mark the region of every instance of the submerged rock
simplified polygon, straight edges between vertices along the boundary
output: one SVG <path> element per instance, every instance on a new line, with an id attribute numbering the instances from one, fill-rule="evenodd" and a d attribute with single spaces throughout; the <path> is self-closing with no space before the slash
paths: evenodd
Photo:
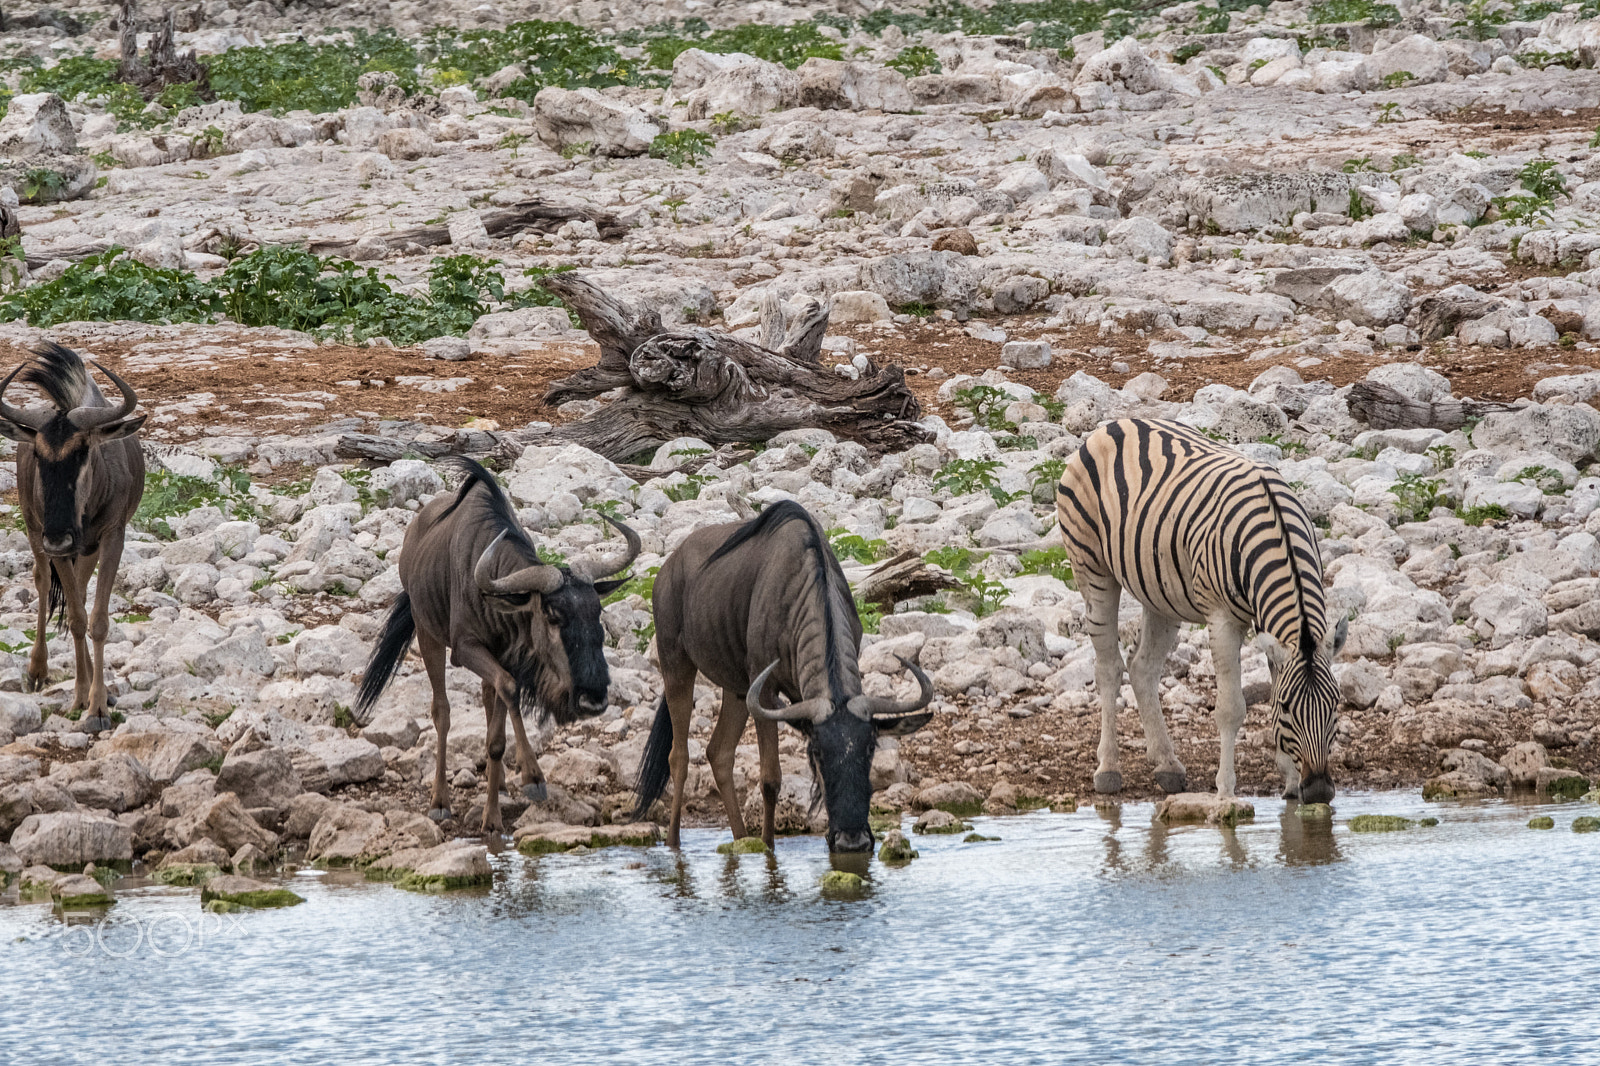
<path id="1" fill-rule="evenodd" d="M 1415 821 L 1398 816 L 1370 815 L 1357 815 L 1349 820 L 1348 826 L 1351 832 L 1361 833 L 1398 831 L 1408 829 L 1417 824 Z"/>
<path id="2" fill-rule="evenodd" d="M 973 831 L 963 838 L 963 843 L 992 842 L 996 842 L 1002 839 L 996 836 L 987 836 Z"/>
<path id="3" fill-rule="evenodd" d="M 410 891 L 439 892 L 484 886 L 492 883 L 493 877 L 485 845 L 457 841 L 445 843 L 429 848 L 415 848 L 398 851 L 377 860 L 365 869 L 367 879 L 396 881 L 400 888 Z"/>
<path id="4" fill-rule="evenodd" d="M 878 860 L 888 864 L 903 864 L 919 857 L 919 853 L 913 849 L 904 834 L 898 829 L 891 829 L 886 833 L 878 854 Z"/>
<path id="5" fill-rule="evenodd" d="M 820 885 L 824 894 L 845 895 L 852 895 L 861 893 L 865 887 L 865 881 L 860 875 L 845 871 L 832 870 L 821 878 Z"/>
<path id="6" fill-rule="evenodd" d="M 63 908 L 67 909 L 107 905 L 113 902 L 111 894 L 95 879 L 84 874 L 70 874 L 56 879 L 51 887 L 51 894 L 56 903 Z"/>
<path id="7" fill-rule="evenodd" d="M 758 837 L 746 837 L 722 843 L 717 846 L 717 853 L 734 855 L 745 854 L 763 854 L 769 851 L 762 839 Z"/>
<path id="8" fill-rule="evenodd" d="M 1255 815 L 1253 804 L 1233 797 L 1222 797 L 1209 793 L 1178 793 L 1166 797 L 1158 803 L 1155 814 L 1156 819 L 1168 824 L 1201 823 L 1232 826 L 1244 821 L 1252 821 Z"/>
<path id="9" fill-rule="evenodd" d="M 513 835 L 519 849 L 523 854 L 532 855 L 571 851 L 577 847 L 596 848 L 611 846 L 651 846 L 660 840 L 661 828 L 653 823 L 641 822 L 621 825 L 608 825 L 592 827 L 572 826 L 555 823 L 538 823 L 518 828 Z"/>
<path id="10" fill-rule="evenodd" d="M 234 875 L 221 875 L 208 880 L 202 889 L 201 900 L 203 905 L 222 904 L 209 909 L 217 910 L 245 908 L 252 909 L 268 909 L 294 906 L 304 902 L 304 898 L 286 888 L 276 887 L 245 877 Z"/>
<path id="11" fill-rule="evenodd" d="M 1530 819 L 1527 824 L 1527 828 L 1538 830 L 1546 830 L 1554 828 L 1554 820 L 1549 816 L 1537 816 Z"/>
<path id="12" fill-rule="evenodd" d="M 1535 784 L 1538 791 L 1553 798 L 1577 799 L 1587 794 L 1590 789 L 1590 780 L 1576 771 L 1560 768 L 1546 767 L 1538 770 Z"/>
<path id="13" fill-rule="evenodd" d="M 972 826 L 944 810 L 936 808 L 924 812 L 913 825 L 913 832 L 923 834 L 953 834 L 971 831 Z"/>
<path id="14" fill-rule="evenodd" d="M 1572 825 L 1572 831 L 1576 833 L 1588 833 L 1600 831 L 1600 819 L 1592 816 L 1585 816 L 1575 819 Z"/>
<path id="15" fill-rule="evenodd" d="M 1300 804 L 1296 809 L 1295 813 L 1301 818 L 1311 820 L 1328 820 L 1332 818 L 1334 811 L 1330 805 L 1323 803 L 1313 803 L 1311 804 Z"/>

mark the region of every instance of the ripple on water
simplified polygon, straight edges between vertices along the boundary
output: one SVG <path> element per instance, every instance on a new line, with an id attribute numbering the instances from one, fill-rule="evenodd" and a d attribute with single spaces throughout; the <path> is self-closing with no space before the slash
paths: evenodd
<path id="1" fill-rule="evenodd" d="M 6 1010 L 0 1013 L 0 1045 L 14 1063 L 158 1063 L 499 1062 L 534 1054 L 549 1062 L 739 1062 L 1274 1063 L 1310 1053 L 1318 1063 L 1560 1061 L 1600 1061 L 1600 1024 L 1581 976 L 1600 964 L 1587 903 L 1600 866 L 1600 838 L 1527 831 L 1528 810 L 1507 804 L 1443 807 L 1393 795 L 1342 796 L 1332 823 L 1257 800 L 1258 820 L 1235 831 L 1152 825 L 1150 804 L 976 821 L 997 843 L 919 836 L 920 859 L 900 869 L 871 864 L 864 893 L 852 899 L 824 898 L 817 885 L 830 862 L 818 838 L 780 840 L 776 856 L 717 856 L 717 831 L 687 831 L 681 857 L 659 847 L 529 859 L 509 851 L 494 857 L 495 887 L 475 895 L 421 896 L 346 874 L 296 876 L 291 884 L 309 903 L 284 911 L 202 917 L 196 892 L 153 886 L 125 890 L 100 924 L 66 927 L 43 905 L 0 906 Z M 1350 835 L 1343 822 L 1363 811 L 1417 816 L 1441 813 L 1443 825 L 1383 834 Z M 1546 806 L 1564 831 L 1581 804 Z"/>

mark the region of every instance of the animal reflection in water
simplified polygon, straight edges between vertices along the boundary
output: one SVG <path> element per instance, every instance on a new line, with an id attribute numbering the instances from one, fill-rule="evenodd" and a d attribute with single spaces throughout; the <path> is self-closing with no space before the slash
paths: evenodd
<path id="1" fill-rule="evenodd" d="M 1210 840 L 1214 834 L 1220 856 L 1231 867 L 1242 868 L 1254 865 L 1261 857 L 1251 855 L 1250 832 L 1242 836 L 1237 828 L 1226 826 L 1169 826 L 1156 819 L 1138 829 L 1146 835 L 1135 852 L 1124 839 L 1121 804 L 1106 804 L 1094 808 L 1103 825 L 1104 869 L 1121 873 L 1151 872 L 1179 865 L 1183 860 L 1172 855 L 1172 845 L 1185 831 L 1202 830 Z M 1280 816 L 1276 858 L 1285 866 L 1302 867 L 1338 863 L 1343 859 L 1333 829 L 1332 817 L 1319 813 L 1308 817 L 1302 804 L 1289 800 Z M 1265 841 L 1258 839 L 1253 842 L 1258 846 Z"/>

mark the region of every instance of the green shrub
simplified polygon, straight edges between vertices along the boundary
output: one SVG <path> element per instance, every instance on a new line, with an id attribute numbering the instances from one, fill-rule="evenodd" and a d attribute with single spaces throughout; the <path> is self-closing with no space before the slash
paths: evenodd
<path id="1" fill-rule="evenodd" d="M 1022 574 L 1040 574 L 1054 577 L 1071 587 L 1075 587 L 1074 573 L 1064 545 L 1055 545 L 1048 548 L 1024 552 L 1019 557 Z"/>
<path id="2" fill-rule="evenodd" d="M 650 146 L 649 154 L 652 158 L 663 159 L 675 167 L 679 168 L 696 163 L 702 158 L 710 155 L 715 145 L 714 139 L 708 134 L 692 129 L 684 129 L 656 135 Z"/>
<path id="3" fill-rule="evenodd" d="M 1566 178 L 1556 169 L 1557 163 L 1551 160 L 1531 160 L 1518 171 L 1518 179 L 1523 188 L 1532 196 L 1551 202 L 1558 196 L 1567 195 Z"/>
<path id="4" fill-rule="evenodd" d="M 1012 395 L 993 385 L 979 384 L 960 389 L 954 394 L 953 403 L 971 414 L 979 427 L 992 432 L 1014 432 L 1017 426 L 1004 418 L 1004 408 L 1014 401 Z"/>
<path id="5" fill-rule="evenodd" d="M 872 563 L 884 558 L 888 551 L 887 541 L 880 539 L 867 539 L 857 534 L 853 534 L 842 528 L 835 528 L 827 531 L 829 543 L 835 555 L 842 560 L 847 559 L 864 564 Z"/>
<path id="6" fill-rule="evenodd" d="M 255 513 L 253 504 L 248 495 L 249 479 L 240 469 L 223 467 L 215 480 L 158 470 L 146 474 L 143 496 L 137 511 L 130 524 L 134 528 L 166 540 L 176 539 L 167 520 L 208 505 L 216 506 L 232 517 L 244 517 Z"/>
<path id="7" fill-rule="evenodd" d="M 418 91 L 416 49 L 388 29 L 371 33 L 353 29 L 350 42 L 333 41 L 314 44 L 301 40 L 263 47 L 230 49 L 220 55 L 203 58 L 212 90 L 221 98 L 237 100 L 244 111 L 284 111 L 302 109 L 320 113 L 347 107 L 355 102 L 358 78 L 364 73 L 383 70 L 394 73 L 407 93 Z"/>
<path id="8" fill-rule="evenodd" d="M 639 83 L 638 72 L 629 66 L 614 47 L 601 41 L 592 31 L 568 21 L 530 20 L 511 24 L 503 30 L 437 30 L 428 36 L 422 50 L 438 67 L 461 71 L 476 79 L 484 78 L 511 64 L 520 64 L 526 72 L 498 94 L 531 102 L 541 89 L 552 86 L 571 89 L 587 87 L 598 88 Z"/>
<path id="9" fill-rule="evenodd" d="M 1401 19 L 1398 10 L 1394 4 L 1375 3 L 1370 0 L 1324 0 L 1311 5 L 1311 22 L 1318 24 L 1361 22 L 1370 27 L 1381 28 L 1394 25 Z"/>
<path id="10" fill-rule="evenodd" d="M 807 59 L 813 57 L 836 60 L 843 59 L 840 43 L 822 34 L 815 22 L 803 22 L 782 26 L 747 24 L 715 31 L 695 40 L 672 36 L 659 37 L 645 44 L 650 67 L 669 70 L 679 54 L 691 47 L 714 53 L 744 53 L 794 69 Z"/>
<path id="11" fill-rule="evenodd" d="M 1425 521 L 1434 508 L 1445 503 L 1441 491 L 1444 482 L 1439 479 L 1432 479 L 1408 472 L 1401 472 L 1397 483 L 1389 488 L 1390 493 L 1396 496 L 1398 509 L 1412 522 Z"/>
<path id="12" fill-rule="evenodd" d="M 935 51 L 931 48 L 921 45 L 914 45 L 902 49 L 886 65 L 908 78 L 931 74 L 942 73 L 942 65 Z"/>
<path id="13" fill-rule="evenodd" d="M 1487 521 L 1504 521 L 1510 519 L 1510 514 L 1504 506 L 1499 504 L 1489 504 L 1460 509 L 1455 513 L 1466 524 L 1470 526 L 1481 526 Z"/>
<path id="14" fill-rule="evenodd" d="M 0 298 L 0 320 L 24 319 L 32 326 L 51 326 L 70 321 L 100 321 L 123 320 L 157 323 L 208 321 L 221 310 L 214 288 L 187 272 L 149 267 L 124 256 L 122 247 L 114 247 L 101 254 L 87 257 L 68 267 L 61 277 Z"/>

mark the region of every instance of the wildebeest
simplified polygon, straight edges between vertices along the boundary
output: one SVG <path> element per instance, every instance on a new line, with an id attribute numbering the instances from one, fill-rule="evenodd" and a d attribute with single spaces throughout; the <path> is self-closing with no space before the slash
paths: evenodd
<path id="1" fill-rule="evenodd" d="M 870 767 L 878 735 L 908 735 L 931 720 L 932 685 L 918 666 L 902 661 L 922 686 L 919 698 L 904 704 L 863 695 L 858 659 L 862 629 L 850 589 L 817 521 L 798 504 L 784 500 L 750 521 L 706 528 L 691 534 L 661 568 L 653 589 L 657 650 L 665 687 L 640 768 L 637 787 L 641 814 L 662 794 L 670 768 L 674 788 L 668 844 L 678 846 L 688 762 L 687 744 L 696 671 L 724 690 L 707 757 L 735 837 L 746 835 L 733 781 L 735 751 L 748 714 L 755 716 L 764 811 L 762 837 L 770 848 L 774 837 L 774 812 L 781 778 L 777 747 L 777 722 L 787 721 L 807 735 L 812 772 L 820 780 L 828 817 L 830 851 L 870 851 Z M 770 682 L 791 702 L 786 708 L 770 709 L 762 701 Z"/>
<path id="2" fill-rule="evenodd" d="M 429 816 L 442 821 L 450 816 L 445 770 L 450 711 L 445 684 L 445 651 L 450 649 L 452 663 L 480 676 L 487 719 L 487 799 L 481 828 L 486 832 L 502 829 L 499 801 L 507 713 L 511 712 L 525 792 L 537 800 L 545 795 L 543 780 L 521 718 L 536 708 L 563 724 L 602 713 L 607 705 L 609 674 L 603 651 L 600 599 L 626 580 L 597 580 L 625 570 L 640 551 L 640 539 L 630 528 L 607 517 L 627 540 L 628 552 L 620 562 L 600 570 L 580 563 L 567 567 L 543 562 L 495 478 L 475 461 L 454 459 L 464 478 L 457 492 L 433 499 L 411 523 L 404 538 L 399 568 L 404 591 L 396 600 L 365 672 L 357 709 L 366 713 L 396 673 L 414 635 L 433 690 L 431 714 L 436 731 L 436 763 Z"/>
<path id="3" fill-rule="evenodd" d="M 98 390 L 78 352 L 49 342 L 34 351 L 35 358 L 12 370 L 0 385 L 0 433 L 17 442 L 17 482 L 22 515 L 33 554 L 38 604 L 37 636 L 29 660 L 27 680 L 30 690 L 42 689 L 48 674 L 47 628 L 51 615 L 64 610 L 75 647 L 75 707 L 84 710 L 83 728 L 94 733 L 110 727 L 104 672 L 104 645 L 109 626 L 108 605 L 124 546 L 125 532 L 143 497 L 145 470 L 143 455 L 135 435 L 148 416 L 132 414 L 138 401 L 134 390 L 118 375 L 94 363 L 121 391 L 120 403 L 113 404 Z M 37 386 L 51 402 L 50 408 L 17 409 L 3 400 L 5 390 L 20 371 L 20 382 Z M 86 612 L 86 589 L 99 566 L 92 616 Z M 94 644 L 92 662 L 85 641 L 86 630 Z"/>

